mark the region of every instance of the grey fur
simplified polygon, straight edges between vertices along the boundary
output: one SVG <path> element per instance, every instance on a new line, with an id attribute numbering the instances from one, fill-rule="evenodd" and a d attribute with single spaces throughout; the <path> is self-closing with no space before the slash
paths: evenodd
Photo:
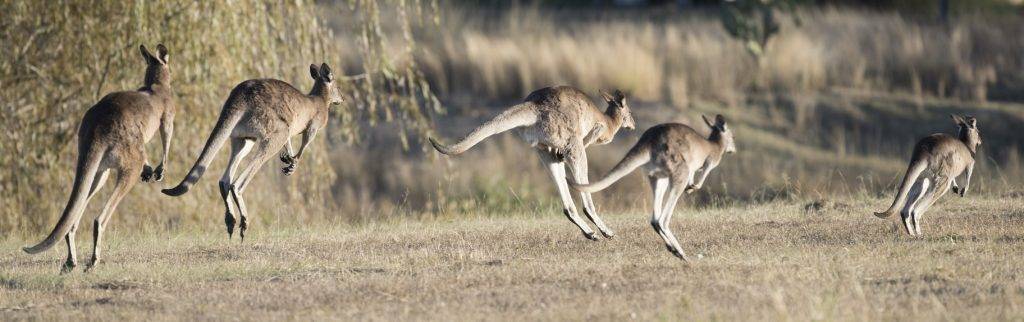
<path id="1" fill-rule="evenodd" d="M 686 256 L 668 226 L 676 204 L 682 193 L 691 193 L 701 188 L 710 171 L 719 164 L 724 153 L 732 153 L 736 150 L 732 131 L 728 127 L 724 118 L 719 114 L 714 122 L 704 118 L 705 123 L 711 128 L 711 134 L 706 139 L 692 128 L 684 124 L 672 123 L 658 125 L 647 130 L 621 161 L 605 176 L 591 184 L 576 182 L 571 183 L 574 188 L 581 191 L 594 192 L 602 190 L 637 168 L 641 168 L 648 178 L 654 194 L 654 202 L 651 223 L 656 232 L 662 237 L 671 253 L 685 260 Z M 663 200 L 667 191 L 669 200 Z M 699 170 L 701 176 L 696 180 L 696 175 Z"/>
<path id="2" fill-rule="evenodd" d="M 908 234 L 915 236 L 921 236 L 919 220 L 923 213 L 950 189 L 963 197 L 968 189 L 973 171 L 976 151 L 982 142 L 975 117 L 950 115 L 958 127 L 958 133 L 956 137 L 941 133 L 933 134 L 922 139 L 916 144 L 906 173 L 894 201 L 890 207 L 884 211 L 874 213 L 879 218 L 889 218 L 900 209 L 903 224 Z M 955 178 L 966 173 L 966 181 L 962 189 L 957 186 Z"/>
<path id="3" fill-rule="evenodd" d="M 455 155 L 462 153 L 489 136 L 514 129 L 519 137 L 536 149 L 542 161 L 548 168 L 559 191 L 567 217 L 578 226 L 587 238 L 596 239 L 595 234 L 580 218 L 569 192 L 565 177 L 566 165 L 577 181 L 584 182 L 588 181 L 586 146 L 610 143 L 620 128 L 633 129 L 635 125 L 623 93 L 619 90 L 614 93 L 601 92 L 602 97 L 608 105 L 603 113 L 581 90 L 566 86 L 541 88 L 528 95 L 524 102 L 509 109 L 475 129 L 456 143 L 448 146 L 429 138 L 435 149 L 444 154 Z M 611 238 L 615 233 L 605 225 L 598 216 L 590 193 L 581 192 L 580 196 L 585 208 L 585 213 L 606 237 Z"/>
<path id="4" fill-rule="evenodd" d="M 23 249 L 26 253 L 34 254 L 49 249 L 62 237 L 67 241 L 68 257 L 61 272 L 69 272 L 78 264 L 74 241 L 79 222 L 88 202 L 104 184 L 111 169 L 117 171 L 117 185 L 94 224 L 94 241 L 93 256 L 86 269 L 96 266 L 100 259 L 100 246 L 105 228 L 121 200 L 141 178 L 149 183 L 162 180 L 173 131 L 173 121 L 176 108 L 175 95 L 170 85 L 171 77 L 168 66 L 169 54 L 167 48 L 160 44 L 156 55 L 141 45 L 140 51 L 147 64 L 143 86 L 137 90 L 109 93 L 87 111 L 78 130 L 78 162 L 70 199 L 55 228 L 41 243 Z M 154 169 L 148 165 L 145 145 L 159 129 L 163 143 L 163 154 L 159 165 Z"/>
<path id="5" fill-rule="evenodd" d="M 309 94 L 304 94 L 288 83 L 274 79 L 255 79 L 242 82 L 233 89 L 223 107 L 219 119 L 195 164 L 180 184 L 173 188 L 161 190 L 167 195 L 180 196 L 199 180 L 213 160 L 216 152 L 230 139 L 232 146 L 231 160 L 221 179 L 221 196 L 225 203 L 225 222 L 229 238 L 233 235 L 234 227 L 237 221 L 242 239 L 248 226 L 248 217 L 242 193 L 262 165 L 274 157 L 274 152 L 285 149 L 280 157 L 286 166 L 282 170 L 287 176 L 294 172 L 298 161 L 315 136 L 327 123 L 330 105 L 340 104 L 343 100 L 337 87 L 334 83 L 335 78 L 328 65 L 324 63 L 319 67 L 311 64 L 310 73 L 315 82 Z M 293 153 L 290 138 L 302 133 L 302 143 L 297 154 Z M 235 177 L 234 172 L 244 157 L 249 153 L 253 153 L 242 173 Z M 240 216 L 240 222 L 235 220 L 235 212 Z"/>

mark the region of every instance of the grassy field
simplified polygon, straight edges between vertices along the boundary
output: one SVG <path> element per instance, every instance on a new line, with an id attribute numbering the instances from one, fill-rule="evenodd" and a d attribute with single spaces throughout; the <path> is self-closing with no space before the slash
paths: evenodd
<path id="1" fill-rule="evenodd" d="M 0 23 L 0 49 L 0 136 L 0 236 L 0 319 L 330 320 L 635 319 L 658 320 L 1024 320 L 1024 136 L 1019 135 L 1024 119 L 1024 39 L 1016 34 L 1024 25 L 1020 15 L 961 15 L 943 25 L 902 13 L 823 6 L 800 9 L 801 27 L 786 21 L 761 61 L 752 61 L 740 42 L 726 35 L 715 10 L 581 10 L 515 6 L 505 9 L 435 6 L 430 2 L 245 0 L 238 6 L 183 0 L 144 2 L 70 0 L 58 11 L 49 2 L 0 1 L 0 12 L 10 12 L 11 23 Z M 639 129 L 620 132 L 613 143 L 587 150 L 592 179 L 606 173 L 649 126 L 667 122 L 684 122 L 704 131 L 699 115 L 724 114 L 736 134 L 738 154 L 727 156 L 703 189 L 682 203 L 671 226 L 693 262 L 685 263 L 670 255 L 650 227 L 647 185 L 635 174 L 597 195 L 603 218 L 619 234 L 612 240 L 588 241 L 562 216 L 553 185 L 528 146 L 509 134 L 496 135 L 459 157 L 441 157 L 425 144 L 424 132 L 449 143 L 538 88 L 561 84 L 577 86 L 595 98 L 598 89 L 625 89 Z M 32 257 L 19 250 L 51 230 L 65 204 L 74 173 L 74 133 L 85 110 L 105 93 L 138 87 L 142 79 L 137 44 L 170 46 L 179 103 L 176 132 L 165 182 L 137 185 L 115 214 L 104 244 L 104 263 L 93 272 L 58 275 L 65 247 Z M 307 65 L 324 61 L 336 66 L 349 102 L 337 110 L 295 176 L 283 176 L 275 160 L 265 166 L 248 192 L 252 222 L 246 243 L 225 239 L 216 177 L 228 161 L 223 150 L 204 180 L 183 198 L 169 198 L 157 192 L 185 175 L 205 141 L 231 87 L 248 78 L 273 77 L 308 89 Z M 950 113 L 976 115 L 984 139 L 968 198 L 948 196 L 923 219 L 924 238 L 910 238 L 892 221 L 879 220 L 870 214 L 887 206 L 916 140 L 931 133 L 954 131 Z M 87 208 L 78 234 L 80 265 L 91 257 L 91 222 L 110 192 L 107 188 Z"/>
<path id="2" fill-rule="evenodd" d="M 925 238 L 911 239 L 896 229 L 895 222 L 873 218 L 869 211 L 882 208 L 889 200 L 874 199 L 776 203 L 728 208 L 682 209 L 672 226 L 694 261 L 688 265 L 670 255 L 647 223 L 648 216 L 639 212 L 604 215 L 619 235 L 611 240 L 587 241 L 554 209 L 507 216 L 499 214 L 384 222 L 362 225 L 330 225 L 274 231 L 257 224 L 247 242 L 228 241 L 213 218 L 203 231 L 171 233 L 133 233 L 113 227 L 103 265 L 90 273 L 57 274 L 64 250 L 31 257 L 17 250 L 29 241 L 12 237 L 0 243 L 0 315 L 5 319 L 236 319 L 288 319 L 454 320 L 531 318 L 582 320 L 660 319 L 925 320 L 1018 320 L 1024 318 L 1024 268 L 1024 201 L 1021 193 L 947 199 L 924 218 Z"/>

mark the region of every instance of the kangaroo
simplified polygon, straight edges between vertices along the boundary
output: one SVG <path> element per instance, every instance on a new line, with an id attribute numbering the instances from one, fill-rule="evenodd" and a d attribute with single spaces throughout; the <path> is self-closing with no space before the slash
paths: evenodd
<path id="1" fill-rule="evenodd" d="M 242 194 L 260 167 L 272 158 L 277 150 L 286 148 L 279 157 L 286 166 L 281 170 L 286 176 L 294 173 L 297 163 L 318 132 L 326 126 L 330 106 L 343 103 L 340 91 L 334 83 L 334 74 L 325 62 L 319 68 L 315 65 L 310 65 L 310 74 L 315 82 L 309 94 L 304 94 L 290 84 L 276 79 L 255 79 L 242 82 L 233 89 L 223 107 L 220 116 L 199 157 L 184 179 L 176 187 L 162 190 L 166 195 L 177 196 L 185 194 L 203 175 L 224 143 L 230 139 L 232 150 L 228 164 L 219 182 L 220 194 L 226 209 L 224 220 L 229 237 L 233 235 L 236 222 L 235 213 L 240 216 L 239 235 L 243 242 L 248 224 L 248 214 Z M 301 133 L 302 141 L 297 154 L 293 152 L 290 138 Z M 235 172 L 244 156 L 253 154 L 240 174 L 235 177 Z"/>
<path id="2" fill-rule="evenodd" d="M 879 218 L 889 218 L 901 207 L 900 213 L 904 227 L 910 236 L 922 236 L 919 220 L 922 214 L 952 187 L 953 192 L 964 197 L 968 189 L 973 171 L 977 149 L 982 142 L 975 117 L 969 116 L 949 115 L 958 126 L 958 133 L 956 137 L 941 133 L 933 134 L 922 139 L 915 146 L 910 163 L 895 199 L 891 206 L 886 211 L 874 213 Z M 957 185 L 955 178 L 965 173 L 965 182 L 962 188 Z"/>
<path id="3" fill-rule="evenodd" d="M 79 222 L 87 204 L 103 186 L 111 169 L 117 172 L 116 186 L 99 216 L 95 219 L 93 235 L 94 243 L 93 256 L 87 266 L 87 271 L 99 263 L 101 257 L 100 246 L 105 228 L 118 205 L 140 178 L 147 182 L 161 181 L 169 152 L 176 106 L 173 89 L 170 85 L 171 77 L 167 63 L 169 57 L 167 48 L 160 43 L 156 56 L 144 46 L 139 47 L 147 66 L 145 71 L 144 86 L 135 91 L 122 91 L 108 94 L 86 112 L 78 131 L 78 158 L 75 177 L 70 198 L 56 226 L 44 240 L 34 246 L 22 248 L 28 254 L 34 254 L 50 249 L 62 236 L 67 241 L 68 257 L 61 269 L 61 273 L 71 272 L 77 265 L 75 237 Z M 145 145 L 159 128 L 164 150 L 160 162 L 154 170 L 148 163 Z"/>
<path id="4" fill-rule="evenodd" d="M 523 103 L 514 106 L 476 128 L 456 143 L 449 146 L 442 145 L 433 138 L 429 139 L 435 149 L 446 155 L 459 155 L 484 139 L 495 134 L 515 129 L 519 137 L 535 148 L 555 183 L 564 207 L 563 212 L 582 232 L 587 239 L 596 240 L 595 233 L 579 217 L 566 181 L 565 163 L 576 182 L 588 182 L 588 167 L 585 148 L 594 144 L 600 145 L 610 143 L 620 128 L 634 129 L 635 125 L 623 93 L 617 90 L 612 94 L 601 90 L 601 95 L 607 104 L 606 110 L 602 113 L 581 90 L 566 86 L 541 88 L 528 95 Z M 590 193 L 582 192 L 580 196 L 587 216 L 598 228 L 605 237 L 612 238 L 614 234 L 599 217 Z"/>
<path id="5" fill-rule="evenodd" d="M 651 219 L 651 225 L 662 238 L 671 253 L 684 260 L 688 259 L 669 227 L 675 206 L 683 192 L 691 193 L 701 188 L 710 172 L 719 164 L 724 153 L 735 153 L 736 149 L 733 136 L 723 116 L 717 115 L 714 123 L 702 116 L 703 120 L 712 130 L 707 138 L 702 137 L 696 130 L 686 125 L 675 123 L 660 124 L 647 130 L 619 163 L 604 177 L 590 184 L 578 182 L 571 183 L 575 189 L 587 192 L 596 192 L 604 189 L 642 165 L 653 192 L 653 213 Z M 695 183 L 694 179 L 699 170 L 701 174 Z M 663 202 L 667 190 L 668 202 Z"/>

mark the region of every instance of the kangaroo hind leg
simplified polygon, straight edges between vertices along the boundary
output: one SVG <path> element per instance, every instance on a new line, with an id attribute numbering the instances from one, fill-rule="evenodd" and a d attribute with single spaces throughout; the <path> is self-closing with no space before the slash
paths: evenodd
<path id="1" fill-rule="evenodd" d="M 589 183 L 587 157 L 584 151 L 581 150 L 568 154 L 566 160 L 569 166 L 570 173 L 573 177 L 574 181 L 581 184 L 585 184 Z M 583 205 L 584 213 L 588 218 L 592 222 L 596 225 L 599 231 L 607 238 L 612 238 L 615 234 L 602 220 L 598 215 L 596 205 L 593 200 L 591 192 L 579 192 L 581 202 Z"/>
<path id="2" fill-rule="evenodd" d="M 936 184 L 922 199 L 915 207 L 913 215 L 915 224 L 915 231 L 917 236 L 923 235 L 919 223 L 920 217 L 940 198 L 949 190 L 953 180 L 951 178 L 941 182 L 936 182 Z M 937 179 L 938 181 L 943 179 Z"/>
<path id="3" fill-rule="evenodd" d="M 101 245 L 105 229 L 118 205 L 132 188 L 141 178 L 138 174 L 142 169 L 142 159 L 128 167 L 122 167 L 118 172 L 116 184 L 101 213 L 94 221 L 93 240 L 93 255 L 86 269 L 87 271 L 94 267 L 98 264 L 101 258 Z"/>
<path id="4" fill-rule="evenodd" d="M 590 228 L 578 215 L 566 179 L 566 175 L 565 164 L 554 155 L 546 151 L 538 151 L 542 161 L 547 168 L 556 186 L 563 205 L 563 213 L 581 230 L 585 237 L 591 240 L 598 240 L 595 234 Z"/>
<path id="5" fill-rule="evenodd" d="M 275 152 L 279 150 L 288 137 L 284 136 L 276 140 L 265 140 L 258 142 L 252 150 L 251 156 L 249 162 L 244 169 L 234 181 L 233 179 L 230 189 L 230 193 L 238 210 L 240 217 L 240 221 L 238 225 L 240 238 L 243 242 L 248 225 L 248 214 L 245 202 L 242 196 L 244 191 L 260 168 L 267 162 L 275 156 Z"/>
<path id="6" fill-rule="evenodd" d="M 232 138 L 231 145 L 232 150 L 228 164 L 222 177 L 219 182 L 219 186 L 220 194 L 225 206 L 224 222 L 230 239 L 232 237 L 236 222 L 236 218 L 235 214 L 241 212 L 236 208 L 232 211 L 233 204 L 232 203 L 231 191 L 235 183 L 233 179 L 238 166 L 241 161 L 251 150 L 254 144 L 253 141 L 241 138 Z"/>
<path id="7" fill-rule="evenodd" d="M 659 234 L 666 246 L 671 249 L 670 242 L 664 231 L 664 228 L 662 224 L 664 205 L 664 197 L 669 185 L 669 178 L 650 176 L 648 178 L 652 191 L 652 214 L 650 223 L 655 232 Z"/>
<path id="8" fill-rule="evenodd" d="M 75 237 L 79 226 L 79 222 L 75 222 L 68 233 L 65 237 L 68 249 L 68 257 L 62 269 L 63 274 L 69 272 L 77 265 L 77 249 L 75 241 Z M 86 200 L 86 204 L 88 204 L 105 183 L 109 171 L 101 166 L 95 175 Z"/>
<path id="9" fill-rule="evenodd" d="M 922 178 L 916 182 L 909 192 L 907 201 L 900 213 L 903 225 L 909 235 L 916 236 L 918 230 L 915 215 L 919 210 L 921 202 L 929 193 L 931 182 L 929 178 Z"/>
<path id="10" fill-rule="evenodd" d="M 686 188 L 692 184 L 693 173 L 690 173 L 689 178 L 685 181 L 677 179 L 671 181 L 668 191 L 668 200 L 662 209 L 661 224 L 669 250 L 672 254 L 681 259 L 688 262 L 688 258 L 671 230 L 670 225 L 671 220 L 675 207 Z"/>

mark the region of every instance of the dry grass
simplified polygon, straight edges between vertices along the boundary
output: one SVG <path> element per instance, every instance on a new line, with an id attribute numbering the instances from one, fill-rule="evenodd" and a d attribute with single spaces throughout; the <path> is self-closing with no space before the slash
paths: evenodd
<path id="1" fill-rule="evenodd" d="M 258 223 L 246 244 L 226 240 L 216 224 L 201 232 L 131 233 L 115 225 L 108 244 L 107 261 L 95 272 L 56 276 L 62 252 L 53 251 L 33 258 L 15 251 L 26 239 L 5 239 L 0 245 L 0 314 L 7 319 L 162 319 L 410 320 L 540 319 L 747 320 L 1015 320 L 1024 318 L 1024 286 L 1019 279 L 1024 251 L 1024 202 L 1020 194 L 947 198 L 923 219 L 926 238 L 910 239 L 889 223 L 869 214 L 889 201 L 880 199 L 834 200 L 806 208 L 805 201 L 701 210 L 686 209 L 675 216 L 673 228 L 687 251 L 699 259 L 689 266 L 669 255 L 647 223 L 647 216 L 639 213 L 605 214 L 609 222 L 620 234 L 613 240 L 587 241 L 554 209 L 510 215 L 390 222 L 356 226 L 328 226 L 275 230 Z"/>
<path id="2" fill-rule="evenodd" d="M 516 7 L 511 10 L 451 8 L 445 11 L 440 31 L 435 28 L 421 30 L 425 54 L 417 56 L 427 73 L 444 93 L 461 94 L 469 92 L 486 97 L 519 98 L 542 85 L 571 84 L 584 88 L 618 87 L 631 92 L 634 97 L 648 101 L 667 101 L 684 108 L 705 99 L 733 106 L 742 105 L 751 89 L 787 94 L 815 92 L 835 87 L 976 100 L 997 99 L 1020 100 L 1019 56 L 1024 49 L 1024 42 L 1013 36 L 1023 21 L 1016 16 L 963 16 L 947 27 L 931 21 L 892 13 L 826 8 L 800 10 L 801 26 L 794 26 L 788 18 L 779 35 L 769 43 L 763 65 L 757 66 L 740 43 L 726 34 L 715 10 L 690 10 L 678 12 L 670 10 L 542 10 Z"/>

